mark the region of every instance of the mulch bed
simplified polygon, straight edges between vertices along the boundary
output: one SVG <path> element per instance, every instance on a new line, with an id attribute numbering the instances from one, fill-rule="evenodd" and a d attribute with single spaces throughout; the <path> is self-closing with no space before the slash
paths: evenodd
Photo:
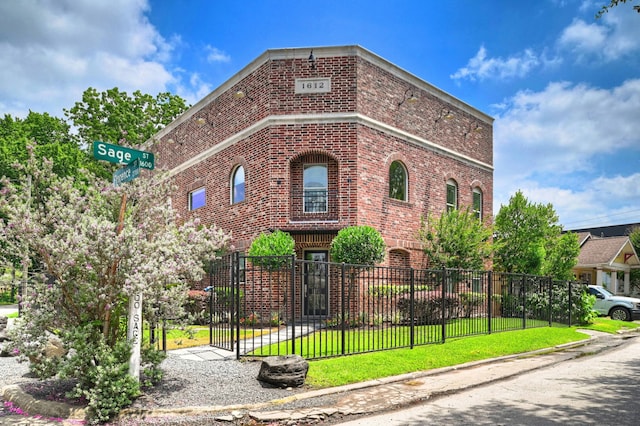
<path id="1" fill-rule="evenodd" d="M 22 383 L 18 384 L 23 391 L 37 399 L 60 402 L 76 406 L 86 406 L 87 404 L 85 397 L 77 398 L 71 398 L 67 397 L 67 393 L 71 392 L 75 387 L 78 381 L 74 379 L 49 379 L 51 380 L 35 381 Z"/>

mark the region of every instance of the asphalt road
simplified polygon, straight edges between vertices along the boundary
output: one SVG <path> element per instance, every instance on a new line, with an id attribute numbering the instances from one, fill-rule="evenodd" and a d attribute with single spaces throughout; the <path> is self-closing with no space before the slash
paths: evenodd
<path id="1" fill-rule="evenodd" d="M 617 348 L 551 366 L 510 379 L 486 385 L 456 394 L 438 398 L 410 408 L 376 416 L 343 423 L 342 426 L 383 426 L 453 425 L 615 425 L 619 426 L 639 424 L 640 398 L 640 338 L 631 338 Z"/>

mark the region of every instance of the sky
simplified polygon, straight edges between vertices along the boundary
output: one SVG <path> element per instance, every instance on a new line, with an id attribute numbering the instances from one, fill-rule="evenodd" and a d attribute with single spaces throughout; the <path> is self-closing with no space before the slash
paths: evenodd
<path id="1" fill-rule="evenodd" d="M 278 0 L 0 0 L 0 114 L 24 118 L 30 110 L 62 118 L 89 86 L 101 91 L 116 87 L 131 94 L 135 90 L 154 95 L 168 91 L 196 103 L 268 49 L 323 46 L 359 45 L 493 117 L 494 121 L 494 214 L 519 190 L 533 203 L 552 204 L 565 230 L 640 222 L 640 15 L 631 8 L 638 0 L 611 9 L 599 20 L 594 15 L 609 0 L 393 0 Z"/>

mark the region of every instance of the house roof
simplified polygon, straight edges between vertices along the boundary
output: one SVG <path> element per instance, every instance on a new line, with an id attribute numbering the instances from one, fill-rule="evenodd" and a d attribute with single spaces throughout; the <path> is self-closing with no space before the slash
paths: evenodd
<path id="1" fill-rule="evenodd" d="M 630 265 L 640 265 L 640 261 L 631 244 L 628 236 L 616 237 L 596 237 L 588 233 L 579 233 L 579 241 L 581 245 L 577 266 L 598 265 L 611 265 L 614 263 L 624 263 Z"/>
<path id="2" fill-rule="evenodd" d="M 598 227 L 577 229 L 568 231 L 580 234 L 586 233 L 601 237 L 605 237 L 622 236 L 629 235 L 630 231 L 637 227 L 640 227 L 640 223 L 628 223 L 630 224 L 625 224 L 605 226 Z"/>

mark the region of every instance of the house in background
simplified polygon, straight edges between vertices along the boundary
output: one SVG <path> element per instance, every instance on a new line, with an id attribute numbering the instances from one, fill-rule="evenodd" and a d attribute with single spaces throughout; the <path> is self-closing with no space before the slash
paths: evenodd
<path id="1" fill-rule="evenodd" d="M 640 268 L 640 260 L 628 236 L 619 236 L 605 237 L 595 236 L 588 232 L 583 232 L 578 234 L 580 246 L 580 252 L 577 264 L 574 268 L 576 278 L 590 284 L 602 285 L 615 294 L 631 295 L 630 280 L 630 270 Z M 623 278 L 618 278 L 619 273 Z"/>
<path id="2" fill-rule="evenodd" d="M 583 233 L 589 233 L 595 236 L 604 237 L 622 236 L 626 236 L 630 234 L 632 230 L 636 228 L 640 228 L 640 223 L 632 223 L 628 224 L 624 224 L 612 225 L 579 229 L 571 230 L 570 231 L 578 234 Z"/>
<path id="3" fill-rule="evenodd" d="M 205 223 L 212 223 L 232 234 L 234 249 L 245 252 L 253 239 L 261 233 L 279 229 L 289 233 L 295 238 L 297 258 L 311 260 L 329 260 L 330 243 L 340 229 L 353 225 L 370 225 L 381 233 L 388 247 L 386 265 L 424 267 L 424 259 L 420 244 L 416 237 L 422 215 L 469 206 L 480 220 L 491 219 L 493 204 L 493 118 L 358 45 L 333 47 L 278 49 L 266 51 L 154 136 L 149 148 L 156 156 L 156 168 L 165 169 L 176 188 L 172 198 L 173 207 L 183 218 L 198 217 Z"/>

